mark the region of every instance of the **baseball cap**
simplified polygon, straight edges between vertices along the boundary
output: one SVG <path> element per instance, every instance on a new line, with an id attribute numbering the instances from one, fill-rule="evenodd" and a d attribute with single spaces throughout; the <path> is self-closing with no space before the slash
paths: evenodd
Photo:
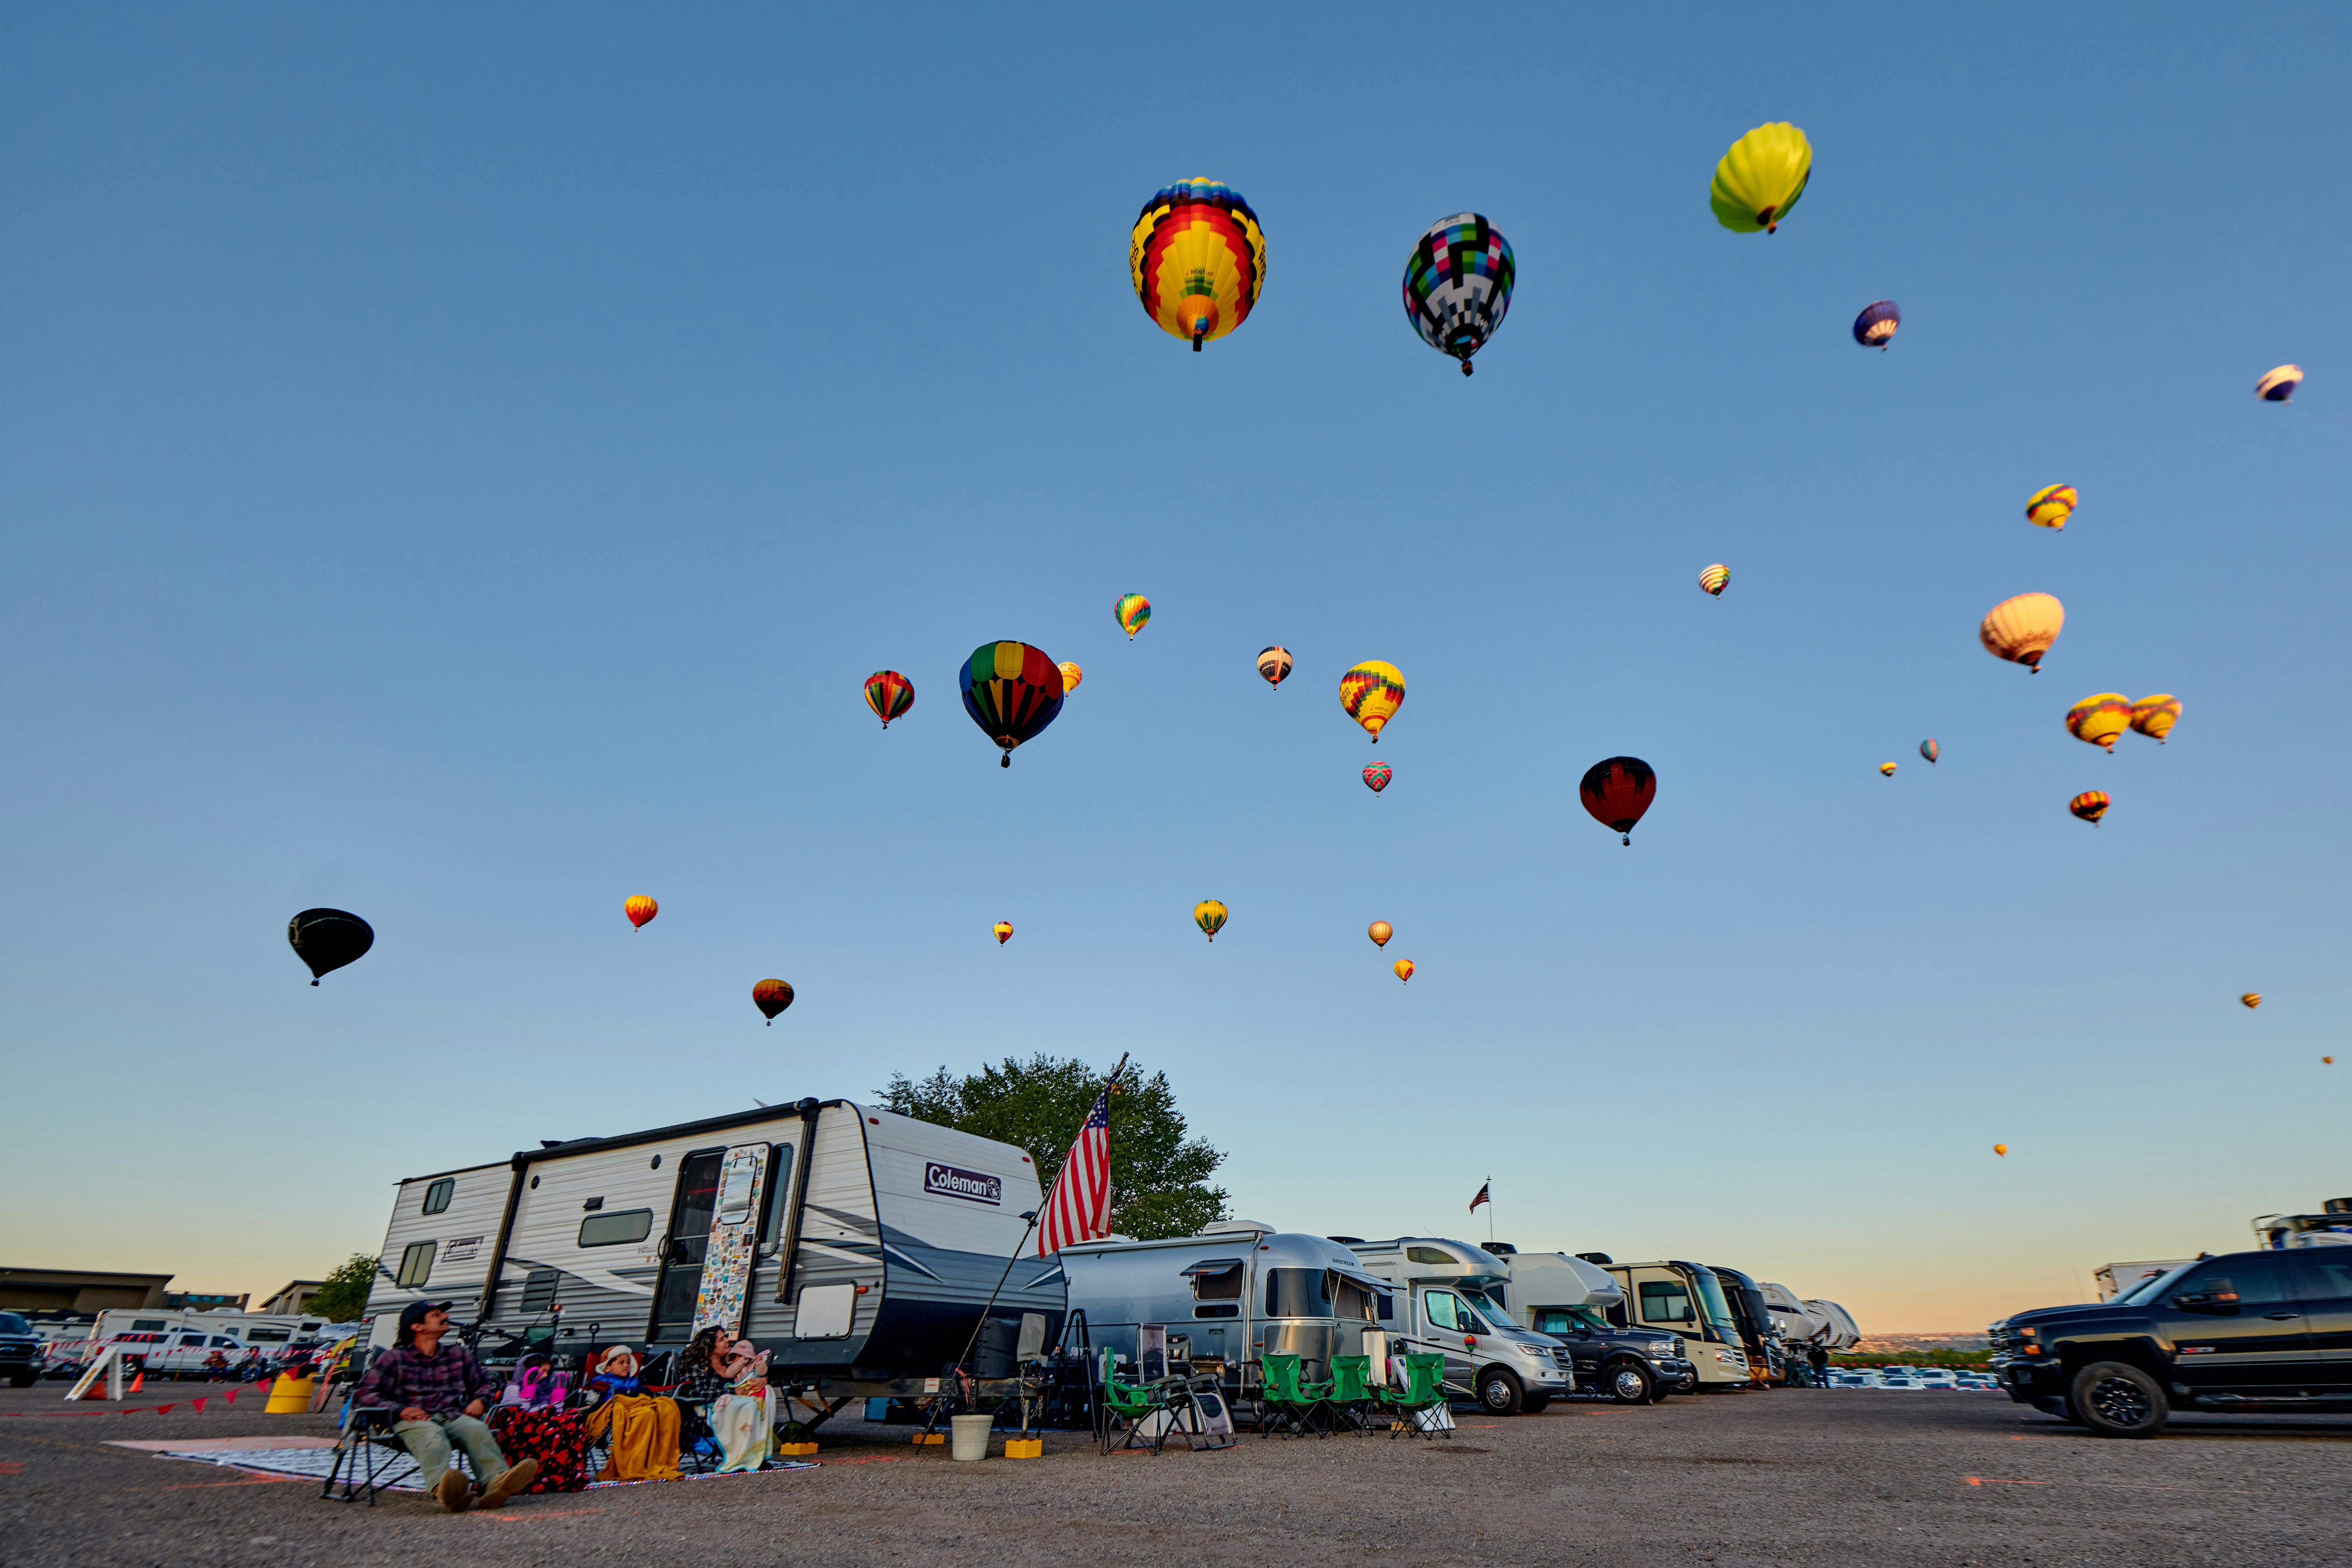
<path id="1" fill-rule="evenodd" d="M 412 1301 L 403 1309 L 399 1320 L 399 1329 L 404 1334 L 420 1324 L 428 1312 L 437 1310 L 446 1312 L 454 1303 L 444 1300 L 443 1301 Z"/>

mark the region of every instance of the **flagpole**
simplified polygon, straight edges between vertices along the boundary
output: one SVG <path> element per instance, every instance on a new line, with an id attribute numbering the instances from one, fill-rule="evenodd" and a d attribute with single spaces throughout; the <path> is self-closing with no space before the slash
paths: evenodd
<path id="1" fill-rule="evenodd" d="M 1023 1237 L 1012 1253 L 956 1364 L 961 1368 L 969 1363 L 979 1333 L 991 1313 L 1013 1265 L 1022 1255 L 1068 1167 L 1067 1152 L 1056 1171 L 1053 1185 L 1047 1189 L 1039 1208 L 1030 1215 Z M 1123 1072 L 1131 1053 L 1123 1052 L 1118 1063 L 1098 1088 L 1097 1096 L 1089 1099 L 1080 1120 L 1083 1132 L 1086 1115 L 1090 1115 L 1095 1100 L 1103 1098 Z"/>
<path id="2" fill-rule="evenodd" d="M 1486 1178 L 1484 1190 L 1489 1194 L 1486 1205 L 1489 1210 L 1489 1235 L 1490 1244 L 1494 1239 L 1494 1206 L 1491 1195 L 1491 1173 Z"/>

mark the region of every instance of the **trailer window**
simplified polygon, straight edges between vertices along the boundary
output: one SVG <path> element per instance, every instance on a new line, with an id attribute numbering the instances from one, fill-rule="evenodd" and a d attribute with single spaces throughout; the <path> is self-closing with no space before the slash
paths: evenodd
<path id="1" fill-rule="evenodd" d="M 162 1330 L 168 1326 L 166 1320 L 133 1320 L 131 1326 L 135 1331 Z"/>
<path id="2" fill-rule="evenodd" d="M 289 1342 L 293 1334 L 291 1330 L 267 1328 L 251 1328 L 247 1331 L 247 1342 L 278 1343 Z"/>
<path id="3" fill-rule="evenodd" d="M 1343 1277 L 1334 1280 L 1334 1316 L 1344 1321 L 1375 1321 L 1373 1293 L 1364 1286 Z"/>
<path id="4" fill-rule="evenodd" d="M 404 1249 L 394 1282 L 399 1288 L 411 1289 L 423 1286 L 429 1278 L 437 1247 L 437 1241 L 429 1240 L 411 1244 Z"/>
<path id="5" fill-rule="evenodd" d="M 1678 1281 L 1643 1281 L 1639 1288 L 1642 1318 L 1646 1321 L 1679 1324 L 1696 1324 L 1690 1296 L 1684 1284 Z"/>
<path id="6" fill-rule="evenodd" d="M 421 1212 L 428 1216 L 445 1212 L 449 1206 L 454 1191 L 454 1178 L 446 1178 L 430 1183 L 424 1198 Z"/>
<path id="7" fill-rule="evenodd" d="M 1424 1265 L 1458 1266 L 1461 1261 L 1450 1254 L 1439 1249 L 1424 1247 L 1412 1246 L 1406 1248 L 1407 1261 Z"/>
<path id="8" fill-rule="evenodd" d="M 638 1243 L 650 1234 L 653 1214 L 650 1208 L 634 1210 L 600 1213 L 585 1215 L 580 1227 L 577 1244 L 583 1247 Z"/>
<path id="9" fill-rule="evenodd" d="M 1193 1265 L 1182 1272 L 1190 1279 L 1194 1297 L 1199 1300 L 1238 1301 L 1244 1294 L 1244 1265 L 1240 1259 L 1213 1259 Z"/>
<path id="10" fill-rule="evenodd" d="M 1231 1319 L 1239 1317 L 1239 1307 L 1237 1303 L 1228 1302 L 1213 1302 L 1196 1305 L 1192 1314 L 1195 1319 Z"/>
<path id="11" fill-rule="evenodd" d="M 760 1233 L 759 1251 L 762 1257 L 772 1257 L 781 1249 L 785 1224 L 785 1205 L 791 1184 L 793 1146 L 788 1142 L 772 1145 L 769 1165 L 768 1186 Z"/>
<path id="12" fill-rule="evenodd" d="M 753 1192 L 761 1163 L 759 1152 L 745 1150 L 729 1158 L 723 1168 L 715 1209 L 714 1225 L 738 1226 L 752 1218 Z"/>
<path id="13" fill-rule="evenodd" d="M 1274 1268 L 1266 1271 L 1265 1314 L 1271 1318 L 1289 1318 L 1325 1317 L 1329 1315 L 1327 1270 L 1318 1268 Z"/>

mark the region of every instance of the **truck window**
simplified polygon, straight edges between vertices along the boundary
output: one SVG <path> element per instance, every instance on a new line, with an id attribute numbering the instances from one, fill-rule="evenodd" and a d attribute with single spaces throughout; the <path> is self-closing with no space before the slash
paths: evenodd
<path id="1" fill-rule="evenodd" d="M 1433 1290 L 1423 1293 L 1423 1310 L 1432 1328 L 1461 1332 L 1465 1327 L 1460 1302 L 1450 1291 Z"/>
<path id="2" fill-rule="evenodd" d="M 1266 1271 L 1265 1315 L 1272 1318 L 1328 1317 L 1328 1271 L 1320 1268 L 1276 1268 Z"/>
<path id="3" fill-rule="evenodd" d="M 2275 1303 L 2284 1299 L 2275 1263 L 2272 1259 L 2239 1258 L 2210 1263 L 2186 1273 L 2163 1293 L 2165 1301 L 2195 1295 L 2208 1298 L 2206 1305 L 2216 1310 Z"/>
<path id="4" fill-rule="evenodd" d="M 1681 1281 L 1643 1281 L 1639 1285 L 1640 1313 L 1645 1322 L 1676 1324 L 1695 1324 L 1696 1321 L 1687 1289 Z"/>
<path id="5" fill-rule="evenodd" d="M 1536 1331 L 1549 1334 L 1573 1332 L 1576 1325 L 1570 1314 L 1565 1309 L 1538 1309 L 1533 1314 Z"/>

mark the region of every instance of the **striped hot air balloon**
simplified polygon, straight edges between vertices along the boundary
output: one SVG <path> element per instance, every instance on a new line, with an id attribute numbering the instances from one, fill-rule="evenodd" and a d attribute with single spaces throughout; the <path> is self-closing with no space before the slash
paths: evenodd
<path id="1" fill-rule="evenodd" d="M 1932 737 L 1922 742 L 1918 748 L 1921 755 L 1932 764 L 1937 763 L 1940 752 L 1938 742 Z"/>
<path id="2" fill-rule="evenodd" d="M 992 926 L 992 931 L 1001 946 L 1006 943 L 1013 932 L 1013 928 L 1009 921 L 1000 920 Z"/>
<path id="3" fill-rule="evenodd" d="M 2305 377 L 2301 367 L 2292 364 L 2282 364 L 2266 373 L 2257 383 L 2254 394 L 2262 400 L 2284 404 L 2288 403 Z"/>
<path id="4" fill-rule="evenodd" d="M 882 721 L 882 726 L 886 731 L 890 721 L 901 716 L 910 709 L 915 695 L 911 681 L 897 671 L 885 669 L 868 676 L 864 685 L 865 698 L 869 707 Z"/>
<path id="5" fill-rule="evenodd" d="M 2077 506 L 2078 495 L 2074 486 L 2058 484 L 2045 487 L 2033 494 L 2026 504 L 2025 514 L 2029 521 L 2037 526 L 2058 530 L 2063 528 Z"/>
<path id="6" fill-rule="evenodd" d="M 1208 900 L 1197 904 L 1193 911 L 1194 921 L 1213 943 L 1214 936 L 1226 922 L 1228 913 L 1226 906 L 1219 900 Z"/>
<path id="7" fill-rule="evenodd" d="M 1065 661 L 1057 666 L 1063 677 L 1065 693 L 1075 691 L 1084 679 L 1082 668 L 1074 662 Z"/>
<path id="8" fill-rule="evenodd" d="M 2131 701 L 2120 693 L 2104 692 L 2086 697 L 2071 707 L 2065 717 L 2065 728 L 2077 739 L 2112 752 L 2116 739 L 2132 725 Z"/>
<path id="9" fill-rule="evenodd" d="M 2130 710 L 2130 728 L 2163 743 L 2181 714 L 2182 706 L 2179 699 L 2169 694 L 2157 694 L 2132 702 Z"/>
<path id="10" fill-rule="evenodd" d="M 637 895 L 625 899 L 625 913 L 634 928 L 641 929 L 658 913 L 657 901 L 648 896 Z"/>
<path id="11" fill-rule="evenodd" d="M 1370 734 L 1373 743 L 1377 743 L 1381 731 L 1400 708 L 1406 693 L 1403 677 L 1394 666 L 1377 660 L 1367 660 L 1353 667 L 1344 673 L 1339 690 L 1343 710 Z"/>
<path id="12" fill-rule="evenodd" d="M 1721 563 L 1708 565 L 1699 575 L 1697 581 L 1702 589 L 1712 596 L 1720 597 L 1728 583 L 1728 567 Z"/>
<path id="13" fill-rule="evenodd" d="M 1292 657 L 1287 649 L 1276 645 L 1263 649 L 1256 658 L 1256 670 L 1270 686 L 1276 688 L 1290 674 L 1293 668 Z"/>
<path id="14" fill-rule="evenodd" d="M 2082 793 L 2070 800 L 2069 808 L 2074 816 L 2096 826 L 2111 804 L 2109 795 L 2105 792 L 2094 790 Z"/>
<path id="15" fill-rule="evenodd" d="M 1130 593 L 1119 596 L 1115 603 L 1115 618 L 1131 640 L 1151 617 L 1150 603 L 1142 595 Z"/>
<path id="16" fill-rule="evenodd" d="M 1392 771 L 1389 764 L 1382 763 L 1376 763 L 1367 766 L 1362 772 L 1363 783 L 1376 795 L 1384 790 L 1391 780 Z"/>
<path id="17" fill-rule="evenodd" d="M 1377 947 L 1384 947 L 1392 936 L 1392 928 L 1390 923 L 1384 921 L 1374 921 L 1367 929 L 1367 934 Z"/>
<path id="18" fill-rule="evenodd" d="M 1000 766 L 1009 767 L 1013 750 L 1039 734 L 1057 717 L 1066 696 L 1064 673 L 1041 649 L 1019 641 L 1004 640 L 981 645 L 965 662 L 961 676 L 962 700 L 971 720 L 1003 750 Z"/>
<path id="19" fill-rule="evenodd" d="M 2262 994 L 2256 993 L 2248 993 L 2242 994 L 2240 999 L 2242 1005 L 2250 1010 L 2258 1008 L 2263 1000 Z"/>
<path id="20" fill-rule="evenodd" d="M 1163 331 L 1191 342 L 1194 350 L 1235 330 L 1252 310 L 1262 290 L 1265 267 L 1265 241 L 1257 219 L 1241 194 L 1214 180 L 1195 178 L 1167 186 L 1144 204 L 1130 237 L 1130 279 L 1142 308 Z"/>
<path id="21" fill-rule="evenodd" d="M 1892 776 L 1897 770 L 1897 764 L 1890 761 L 1879 763 L 1879 771 L 1883 776 Z"/>
<path id="22" fill-rule="evenodd" d="M 1979 642 L 1997 658 L 2022 664 L 2038 673 L 2038 665 L 2063 627 L 2064 611 L 2059 600 L 2047 593 L 2028 593 L 2003 601 L 1986 615 L 1979 626 Z"/>
<path id="23" fill-rule="evenodd" d="M 1401 959 L 1392 963 L 1392 971 L 1402 982 L 1409 982 L 1417 968 L 1412 960 Z"/>
<path id="24" fill-rule="evenodd" d="M 1858 344 L 1885 349 L 1899 328 L 1901 317 L 1898 306 L 1892 300 L 1882 300 L 1866 306 L 1853 323 L 1853 337 Z"/>

